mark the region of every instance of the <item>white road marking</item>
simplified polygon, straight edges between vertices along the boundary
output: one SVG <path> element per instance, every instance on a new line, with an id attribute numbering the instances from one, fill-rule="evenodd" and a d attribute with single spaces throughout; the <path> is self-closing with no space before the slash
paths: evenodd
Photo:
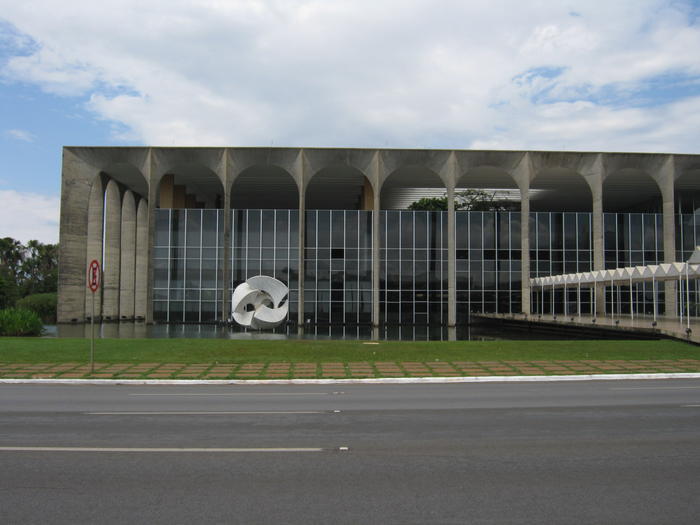
<path id="1" fill-rule="evenodd" d="M 694 389 L 700 389 L 700 385 L 698 386 L 673 386 L 651 387 L 619 387 L 609 388 L 609 390 L 671 390 Z"/>
<path id="2" fill-rule="evenodd" d="M 321 414 L 327 412 L 321 411 L 120 411 L 114 411 L 112 412 L 85 412 L 84 415 L 283 415 L 290 414 L 294 415 L 299 414 Z"/>
<path id="3" fill-rule="evenodd" d="M 190 453 L 218 453 L 227 452 L 231 453 L 262 452 L 321 452 L 326 449 L 320 448 L 163 448 L 123 447 L 33 447 L 26 446 L 21 447 L 4 446 L 0 448 L 0 452 L 7 451 L 48 452 L 158 452 L 179 453 L 183 452 Z"/>
<path id="4" fill-rule="evenodd" d="M 320 396 L 331 395 L 328 393 L 283 393 L 284 392 L 276 393 L 265 393 L 243 392 L 238 392 L 236 393 L 130 393 L 129 396 L 185 396 L 183 397 L 192 396 L 203 396 L 207 397 L 212 396 Z M 332 393 L 337 395 L 337 392 Z"/>
<path id="5" fill-rule="evenodd" d="M 700 404 L 689 404 L 687 405 L 680 405 L 683 407 L 700 407 Z"/>

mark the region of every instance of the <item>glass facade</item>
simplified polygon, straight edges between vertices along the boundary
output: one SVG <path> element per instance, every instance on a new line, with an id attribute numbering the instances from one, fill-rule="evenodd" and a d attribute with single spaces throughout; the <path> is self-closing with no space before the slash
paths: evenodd
<path id="1" fill-rule="evenodd" d="M 520 212 L 476 212 L 456 211 L 455 215 L 456 275 L 456 306 L 458 319 L 466 319 L 471 312 L 487 312 L 510 313 L 521 311 L 521 225 Z"/>
<path id="2" fill-rule="evenodd" d="M 380 270 L 379 281 L 380 323 L 388 325 L 447 325 L 448 281 L 447 212 L 389 210 L 380 212 Z M 363 325 L 371 323 L 372 288 L 372 212 L 352 210 L 310 210 L 305 212 L 304 264 L 305 268 L 304 323 L 317 325 Z M 210 322 L 222 319 L 223 210 L 180 210 L 160 209 L 156 211 L 154 258 L 154 320 L 162 322 Z M 471 312 L 517 313 L 521 311 L 521 291 L 520 212 L 478 212 L 455 211 L 456 309 L 458 323 L 464 323 Z M 249 210 L 232 210 L 230 290 L 249 277 L 262 274 L 274 276 L 289 286 L 290 320 L 295 323 L 298 317 L 299 269 L 299 210 Z M 530 276 L 537 277 L 593 270 L 592 214 L 588 213 L 535 212 L 530 214 Z M 606 268 L 663 263 L 663 227 L 661 214 L 637 213 L 605 213 L 604 218 L 604 255 Z M 631 302 L 629 287 L 606 288 L 606 312 L 627 313 L 634 302 L 634 313 L 653 313 L 653 292 L 651 283 L 633 285 Z M 700 214 L 676 215 L 677 260 L 686 261 L 700 241 Z M 575 313 L 579 300 L 584 314 L 592 312 L 592 292 L 584 288 L 555 291 L 553 313 Z M 551 289 L 543 294 L 536 290 L 531 298 L 533 313 L 552 313 Z M 690 282 L 691 315 L 697 315 L 700 292 L 698 280 Z M 663 285 L 657 288 L 657 309 L 663 314 Z M 684 286 L 678 293 L 684 313 L 686 298 Z"/>
<path id="3" fill-rule="evenodd" d="M 372 212 L 352 210 L 311 210 L 305 212 L 305 248 L 304 255 L 305 277 L 304 316 L 305 322 L 313 324 L 371 324 L 372 295 Z"/>
<path id="4" fill-rule="evenodd" d="M 249 278 L 258 275 L 272 276 L 286 284 L 289 289 L 289 317 L 295 320 L 298 312 L 299 272 L 298 266 L 299 246 L 298 224 L 299 216 L 298 210 L 277 210 L 243 209 L 241 210 L 232 210 L 231 263 L 230 291 L 234 291 L 235 287 Z"/>
<path id="5" fill-rule="evenodd" d="M 678 261 L 688 261 L 696 246 L 700 246 L 700 211 L 697 212 L 690 214 L 680 214 L 676 216 L 676 257 Z M 685 314 L 687 308 L 688 298 L 690 303 L 689 310 L 691 316 L 696 316 L 700 315 L 700 280 L 690 280 L 689 292 L 686 296 L 685 281 L 679 289 L 679 305 L 680 313 Z"/>
<path id="6" fill-rule="evenodd" d="M 591 271 L 593 267 L 592 213 L 542 212 L 532 212 L 530 216 L 530 278 Z M 573 312 L 580 300 L 582 314 L 591 312 L 592 294 L 589 289 L 572 288 L 567 290 L 559 289 L 554 291 L 554 314 Z M 543 294 L 539 292 L 534 293 L 532 299 L 532 312 L 537 313 L 552 313 L 551 289 Z"/>
<path id="7" fill-rule="evenodd" d="M 212 322 L 221 318 L 221 304 L 219 299 L 222 295 L 223 229 L 223 210 L 185 209 L 157 209 L 154 242 L 154 284 L 153 294 L 154 320 L 162 322 Z"/>
<path id="8" fill-rule="evenodd" d="M 380 323 L 393 324 L 447 324 L 447 292 L 448 280 L 447 265 L 448 261 L 447 248 L 447 212 L 411 211 L 381 211 L 380 219 Z"/>
<path id="9" fill-rule="evenodd" d="M 660 264 L 664 261 L 663 244 L 663 214 L 641 213 L 604 213 L 604 235 L 605 269 Z M 633 284 L 631 294 L 629 286 L 606 287 L 605 311 L 626 314 L 630 314 L 633 303 L 634 314 L 654 314 L 654 288 L 652 283 Z M 664 286 L 656 285 L 657 311 L 664 312 Z"/>

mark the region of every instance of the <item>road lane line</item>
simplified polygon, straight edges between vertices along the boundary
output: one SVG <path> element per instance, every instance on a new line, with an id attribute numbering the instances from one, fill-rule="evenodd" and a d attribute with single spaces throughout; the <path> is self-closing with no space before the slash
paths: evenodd
<path id="1" fill-rule="evenodd" d="M 700 404 L 689 404 L 687 405 L 680 405 L 683 407 L 700 407 Z"/>
<path id="2" fill-rule="evenodd" d="M 211 396 L 320 396 L 331 395 L 328 393 L 263 393 L 241 392 L 235 393 L 129 393 L 129 396 L 177 396 L 181 397 L 194 396 L 202 396 L 206 397 Z"/>
<path id="3" fill-rule="evenodd" d="M 700 386 L 664 386 L 660 387 L 614 387 L 608 389 L 610 390 L 673 390 L 696 389 L 700 389 Z"/>
<path id="4" fill-rule="evenodd" d="M 84 412 L 85 415 L 280 415 L 319 414 L 329 413 L 325 411 L 114 411 L 112 412 Z"/>
<path id="5" fill-rule="evenodd" d="M 0 452 L 148 452 L 189 453 L 218 453 L 227 452 L 232 453 L 271 452 L 286 453 L 295 452 L 321 452 L 328 449 L 320 448 L 211 448 L 163 448 L 123 447 L 59 447 L 1 446 Z"/>

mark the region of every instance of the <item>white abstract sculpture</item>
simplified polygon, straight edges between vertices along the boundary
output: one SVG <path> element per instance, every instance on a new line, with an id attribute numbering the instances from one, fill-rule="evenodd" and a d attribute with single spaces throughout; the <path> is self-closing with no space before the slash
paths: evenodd
<path id="1" fill-rule="evenodd" d="M 284 322 L 288 313 L 288 301 L 283 301 L 289 292 L 288 286 L 274 278 L 266 276 L 254 276 L 237 286 L 232 295 L 232 303 L 231 307 L 233 319 L 240 325 L 257 329 L 269 329 L 274 328 Z"/>

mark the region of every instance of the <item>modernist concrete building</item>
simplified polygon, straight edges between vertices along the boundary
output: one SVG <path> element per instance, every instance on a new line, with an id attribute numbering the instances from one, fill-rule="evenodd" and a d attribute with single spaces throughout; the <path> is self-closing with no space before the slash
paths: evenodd
<path id="1" fill-rule="evenodd" d="M 65 147 L 63 153 L 58 322 L 83 322 L 92 315 L 92 296 L 86 285 L 87 264 L 94 258 L 103 264 L 103 287 L 95 298 L 95 316 L 107 320 L 159 322 L 210 322 L 228 319 L 232 288 L 254 275 L 271 275 L 289 286 L 289 321 L 300 324 L 438 324 L 450 326 L 467 322 L 470 312 L 533 313 L 545 302 L 532 299 L 528 278 L 610 268 L 686 260 L 700 240 L 700 155 L 508 151 L 282 148 Z M 615 307 L 644 313 L 656 300 L 665 316 L 676 316 L 678 307 L 676 283 L 670 282 L 656 292 L 642 285 L 633 290 L 636 299 Z M 455 211 L 462 190 L 476 188 L 510 201 L 509 211 Z M 447 211 L 408 211 L 408 204 L 423 196 L 447 195 Z M 587 312 L 610 309 L 613 294 L 601 287 L 593 306 L 590 293 L 581 299 Z M 562 290 L 551 302 L 557 310 L 565 303 Z M 698 283 L 692 284 L 693 304 L 697 303 Z"/>

